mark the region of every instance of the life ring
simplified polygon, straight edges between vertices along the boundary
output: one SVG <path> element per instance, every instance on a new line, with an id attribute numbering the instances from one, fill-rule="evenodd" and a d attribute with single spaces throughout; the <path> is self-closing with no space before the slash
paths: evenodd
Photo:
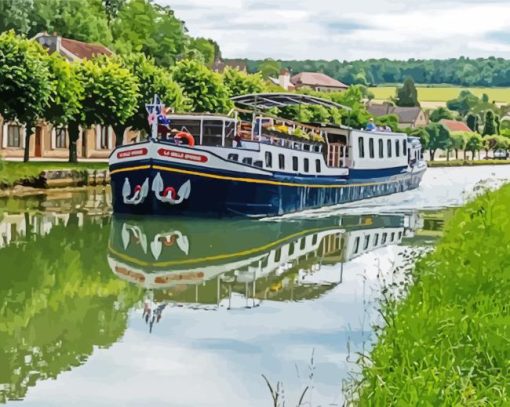
<path id="1" fill-rule="evenodd" d="M 189 133 L 184 131 L 179 131 L 174 137 L 174 139 L 183 139 L 187 141 L 187 145 L 190 147 L 192 147 L 195 145 L 195 141 L 193 136 Z"/>

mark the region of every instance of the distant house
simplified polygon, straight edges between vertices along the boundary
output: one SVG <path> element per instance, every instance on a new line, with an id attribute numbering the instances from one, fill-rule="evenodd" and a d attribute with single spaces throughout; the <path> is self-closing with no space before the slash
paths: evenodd
<path id="1" fill-rule="evenodd" d="M 428 118 L 424 111 L 419 107 L 402 107 L 394 106 L 388 103 L 380 104 L 371 103 L 367 105 L 367 110 L 372 116 L 376 117 L 388 115 L 395 115 L 398 117 L 399 129 L 423 127 L 428 124 Z"/>
<path id="2" fill-rule="evenodd" d="M 466 123 L 459 121 L 446 119 L 442 119 L 439 123 L 443 124 L 450 132 L 472 132 L 472 130 L 468 127 Z"/>
<path id="3" fill-rule="evenodd" d="M 31 158 L 58 159 L 64 159 L 68 157 L 69 138 L 67 127 L 57 126 L 41 120 L 35 127 L 35 133 L 30 137 L 29 152 Z M 70 62 L 79 61 L 101 55 L 111 56 L 112 52 L 105 46 L 98 44 L 91 44 L 45 33 L 41 33 L 32 38 L 48 49 L 49 53 L 58 52 Z M 77 153 L 79 158 L 88 158 L 107 159 L 115 144 L 115 136 L 112 127 L 97 125 L 90 129 L 80 129 L 80 135 L 77 141 Z M 26 129 L 23 123 L 5 121 L 0 115 L 0 157 L 11 159 L 20 159 L 24 153 Z M 132 131 L 126 131 L 124 138 L 125 143 L 132 141 L 139 135 Z"/>
<path id="4" fill-rule="evenodd" d="M 245 61 L 240 59 L 236 60 L 237 59 L 227 60 L 216 59 L 213 65 L 212 69 L 216 72 L 222 73 L 227 67 L 237 69 L 242 72 L 247 72 L 247 65 Z"/>
<path id="5" fill-rule="evenodd" d="M 270 77 L 268 78 L 272 83 L 281 87 L 286 90 L 295 90 L 295 86 L 291 83 L 291 79 L 289 71 L 287 69 L 283 68 L 280 72 L 280 73 L 278 78 L 274 78 Z"/>
<path id="6" fill-rule="evenodd" d="M 45 32 L 36 35 L 33 39 L 42 45 L 43 47 L 47 48 L 50 53 L 54 52 L 58 52 L 69 61 L 79 61 L 85 59 L 90 59 L 96 56 L 104 55 L 109 56 L 113 55 L 112 51 L 103 45 L 97 44 L 87 43 L 59 36 L 55 34 L 51 35 Z"/>
<path id="7" fill-rule="evenodd" d="M 313 72 L 302 72 L 295 75 L 290 78 L 290 81 L 294 86 L 297 89 L 303 88 L 310 89 L 317 91 L 329 92 L 336 91 L 342 91 L 347 90 L 349 86 L 323 73 Z"/>

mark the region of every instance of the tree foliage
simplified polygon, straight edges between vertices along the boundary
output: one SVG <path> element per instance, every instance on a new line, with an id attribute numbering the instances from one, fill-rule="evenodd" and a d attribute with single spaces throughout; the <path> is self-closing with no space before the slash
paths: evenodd
<path id="1" fill-rule="evenodd" d="M 438 122 L 443 119 L 450 119 L 448 120 L 454 119 L 454 115 L 451 111 L 444 107 L 438 107 L 431 112 L 429 117 L 431 122 Z"/>
<path id="2" fill-rule="evenodd" d="M 480 103 L 480 99 L 469 91 L 467 90 L 462 90 L 457 98 L 447 101 L 447 105 L 448 109 L 459 112 L 460 115 L 465 116 L 469 112 L 477 105 Z"/>
<path id="3" fill-rule="evenodd" d="M 193 111 L 198 112 L 226 113 L 234 106 L 229 98 L 229 94 L 227 88 L 223 83 L 220 75 L 213 72 L 203 65 L 196 61 L 190 60 L 184 60 L 178 62 L 172 72 L 172 77 L 182 88 L 185 96 L 190 100 L 191 106 Z"/>
<path id="4" fill-rule="evenodd" d="M 262 93 L 265 89 L 265 84 L 260 74 L 255 74 L 251 75 L 234 68 L 226 67 L 223 73 L 223 82 L 227 89 L 230 97 L 241 95 L 256 93 Z"/>
<path id="5" fill-rule="evenodd" d="M 441 124 L 437 123 L 432 123 L 425 127 L 425 129 L 429 135 L 429 139 L 428 148 L 430 152 L 431 159 L 433 162 L 437 149 L 447 150 L 450 145 L 450 134 L 447 128 Z"/>
<path id="6" fill-rule="evenodd" d="M 475 157 L 475 153 L 479 151 L 483 148 L 483 140 L 481 136 L 477 133 L 466 133 L 466 138 L 465 151 L 468 151 L 472 153 L 472 159 L 474 160 Z"/>
<path id="7" fill-rule="evenodd" d="M 478 132 L 479 130 L 479 123 L 480 119 L 478 115 L 473 113 L 469 113 L 466 117 L 466 123 L 469 128 L 474 132 Z"/>
<path id="8" fill-rule="evenodd" d="M 484 125 L 482 133 L 483 136 L 489 135 L 493 135 L 497 133 L 496 126 L 495 116 L 493 111 L 489 110 L 488 110 L 485 115 Z"/>
<path id="9" fill-rule="evenodd" d="M 418 93 L 412 78 L 409 77 L 405 79 L 402 87 L 397 88 L 396 93 L 396 98 L 395 100 L 397 105 L 403 107 L 411 107 L 420 106 L 418 99 Z"/>
<path id="10" fill-rule="evenodd" d="M 29 140 L 37 120 L 41 118 L 50 101 L 52 94 L 52 87 L 50 81 L 50 72 L 44 59 L 46 55 L 45 51 L 35 42 L 16 36 L 13 31 L 0 34 L 0 114 L 7 120 L 16 120 L 26 124 L 26 132 L 24 160 L 29 161 Z"/>

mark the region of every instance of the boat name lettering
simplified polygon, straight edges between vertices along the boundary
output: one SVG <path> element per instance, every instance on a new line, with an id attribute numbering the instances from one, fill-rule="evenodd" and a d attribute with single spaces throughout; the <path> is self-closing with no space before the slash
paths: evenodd
<path id="1" fill-rule="evenodd" d="M 158 150 L 158 155 L 162 156 L 180 159 L 197 162 L 202 162 L 204 163 L 208 161 L 208 158 L 204 155 L 188 153 L 176 151 L 175 150 L 165 149 L 162 148 Z"/>
<path id="2" fill-rule="evenodd" d="M 138 148 L 140 149 L 136 149 L 118 152 L 117 155 L 118 159 L 133 157 L 146 155 L 148 153 L 148 149 L 144 148 Z"/>

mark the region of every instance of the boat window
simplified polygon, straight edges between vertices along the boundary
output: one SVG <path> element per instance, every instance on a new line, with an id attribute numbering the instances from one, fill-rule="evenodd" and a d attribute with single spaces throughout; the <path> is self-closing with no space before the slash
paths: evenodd
<path id="1" fill-rule="evenodd" d="M 377 246 L 379 242 L 379 234 L 375 234 L 374 237 L 374 246 Z"/>
<path id="2" fill-rule="evenodd" d="M 300 246 L 300 250 L 304 250 L 306 245 L 306 237 L 304 237 L 301 239 Z"/>
<path id="3" fill-rule="evenodd" d="M 177 119 L 179 118 L 174 119 L 172 118 L 170 126 L 170 130 L 185 131 L 193 135 L 197 144 L 198 144 L 200 136 L 201 129 L 200 120 L 198 119 L 193 120 L 183 119 Z"/>
<path id="4" fill-rule="evenodd" d="M 389 158 L 393 157 L 392 156 L 392 145 L 391 140 L 388 139 L 387 142 L 387 153 Z"/>
<path id="5" fill-rule="evenodd" d="M 284 154 L 279 154 L 279 169 L 284 170 L 285 168 L 285 158 Z"/>
<path id="6" fill-rule="evenodd" d="M 321 163 L 320 159 L 316 159 L 316 171 L 317 173 L 321 173 Z"/>
<path id="7" fill-rule="evenodd" d="M 318 240 L 318 235 L 316 234 L 314 234 L 312 238 L 312 245 L 316 245 Z"/>
<path id="8" fill-rule="evenodd" d="M 406 156 L 407 154 L 407 141 L 405 140 L 403 140 L 403 155 Z"/>
<path id="9" fill-rule="evenodd" d="M 364 240 L 364 244 L 363 249 L 366 250 L 367 250 L 369 245 L 370 239 L 370 235 L 366 235 L 368 236 L 365 236 Z"/>
<path id="10" fill-rule="evenodd" d="M 294 242 L 291 242 L 289 245 L 288 255 L 291 256 L 293 255 L 295 250 L 295 246 Z"/>
<path id="11" fill-rule="evenodd" d="M 399 240 L 402 238 L 402 234 L 401 230 L 398 234 L 398 238 Z"/>
<path id="12" fill-rule="evenodd" d="M 391 235 L 391 241 L 392 243 L 395 239 L 395 232 L 392 232 Z"/>
<path id="13" fill-rule="evenodd" d="M 239 155 L 238 154 L 230 153 L 232 154 L 228 154 L 228 160 L 234 161 L 238 161 L 239 157 Z"/>
<path id="14" fill-rule="evenodd" d="M 270 152 L 265 152 L 265 166 L 268 168 L 272 168 L 272 153 Z"/>
<path id="15" fill-rule="evenodd" d="M 243 164 L 252 165 L 252 158 L 250 157 L 246 157 L 242 159 L 242 162 Z"/>
<path id="16" fill-rule="evenodd" d="M 381 244 L 385 244 L 387 240 L 387 234 L 386 232 L 382 234 L 382 237 Z"/>
<path id="17" fill-rule="evenodd" d="M 383 141 L 384 140 L 380 139 L 378 140 L 379 154 L 379 158 L 384 158 Z"/>
<path id="18" fill-rule="evenodd" d="M 223 122 L 218 120 L 204 120 L 203 125 L 203 145 L 212 146 L 221 146 L 222 144 Z"/>
<path id="19" fill-rule="evenodd" d="M 306 158 L 304 160 L 304 172 L 308 173 L 309 171 L 309 160 L 310 159 Z"/>
<path id="20" fill-rule="evenodd" d="M 281 248 L 278 248 L 275 253 L 275 255 L 274 259 L 275 263 L 278 263 L 281 259 Z"/>
<path id="21" fill-rule="evenodd" d="M 360 238 L 358 237 L 356 237 L 354 247 L 353 254 L 357 254 L 359 249 Z"/>
<path id="22" fill-rule="evenodd" d="M 363 137 L 359 137 L 358 141 L 359 155 L 360 158 L 364 158 L 364 141 Z"/>
<path id="23" fill-rule="evenodd" d="M 253 166 L 255 166 L 261 168 L 263 167 L 263 163 L 262 160 L 257 160 L 253 162 Z"/>
<path id="24" fill-rule="evenodd" d="M 399 140 L 396 140 L 395 143 L 395 153 L 396 157 L 399 157 L 400 155 L 400 144 Z"/>
<path id="25" fill-rule="evenodd" d="M 371 138 L 369 140 L 369 152 L 370 158 L 374 158 L 375 157 L 374 146 L 374 140 L 375 139 Z"/>
<path id="26" fill-rule="evenodd" d="M 292 157 L 293 165 L 293 171 L 298 171 L 299 169 L 298 161 L 298 157 L 294 156 Z"/>

